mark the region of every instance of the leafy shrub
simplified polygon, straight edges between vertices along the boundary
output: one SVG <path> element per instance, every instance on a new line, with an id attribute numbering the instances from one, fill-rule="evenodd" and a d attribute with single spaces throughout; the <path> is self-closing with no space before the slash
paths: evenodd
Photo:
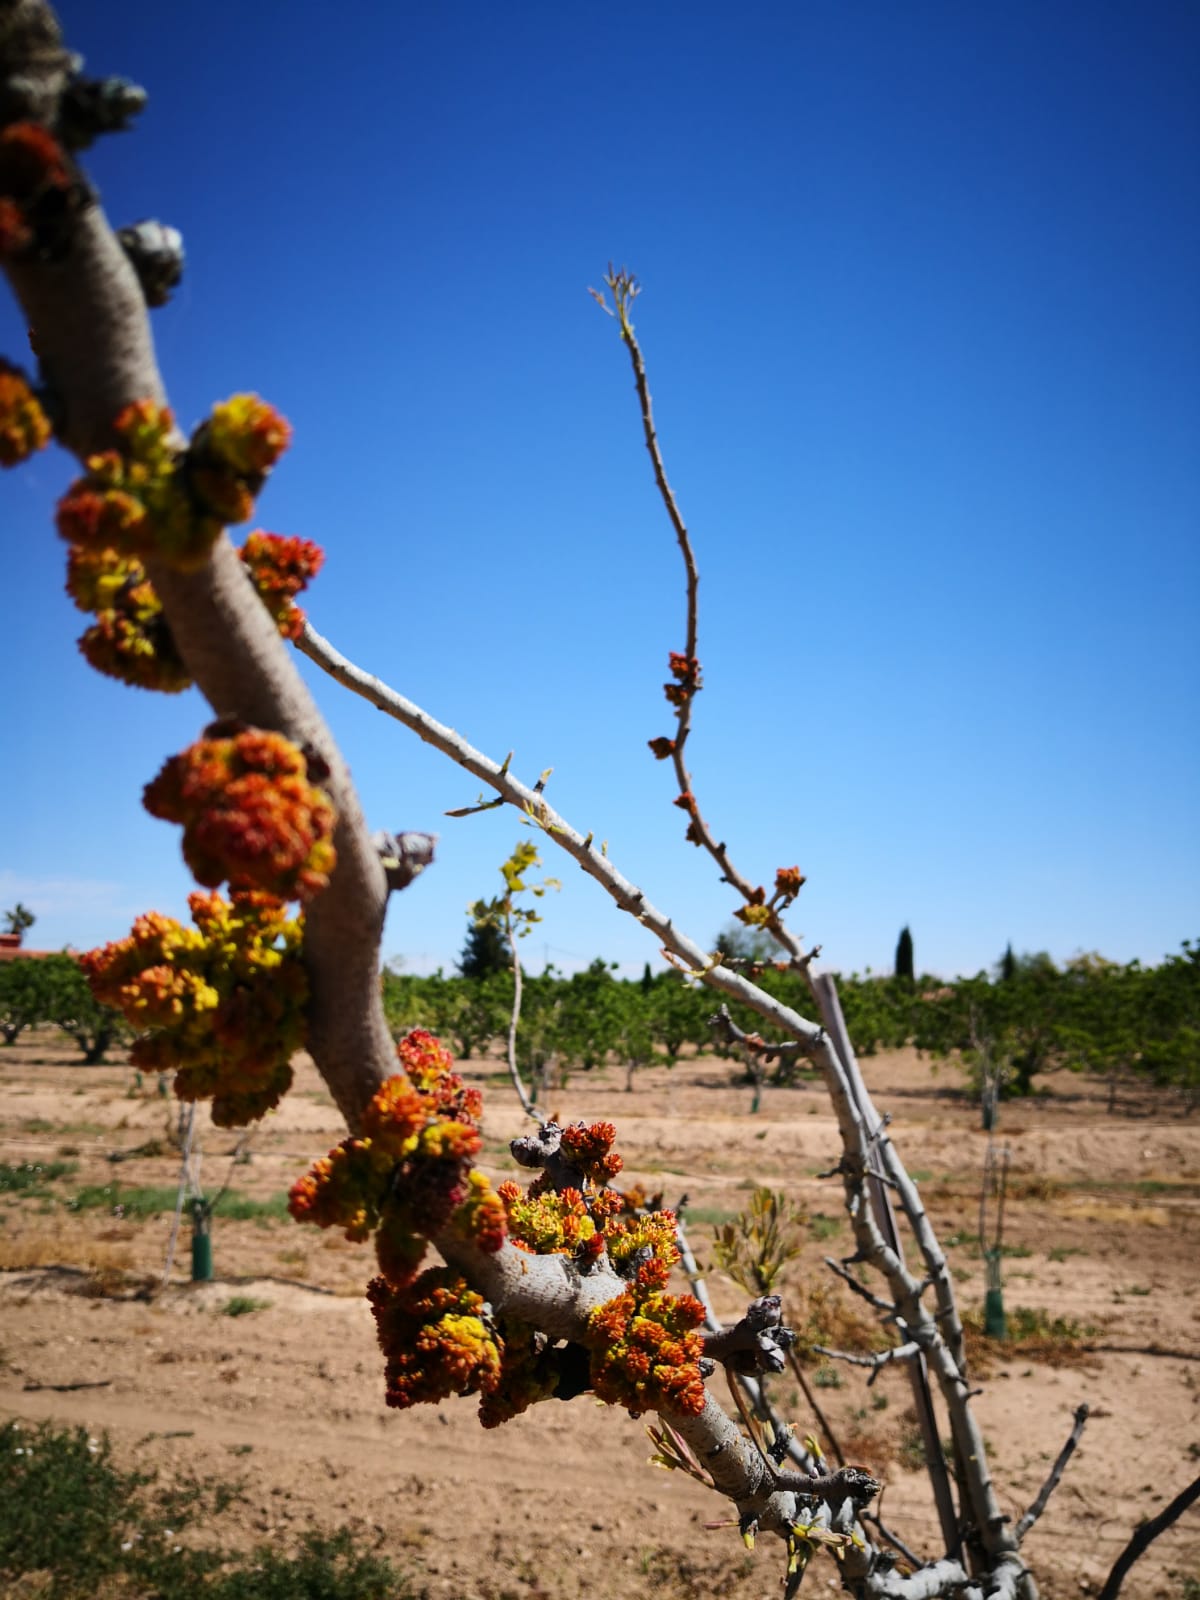
<path id="1" fill-rule="evenodd" d="M 215 1549 L 192 1549 L 177 1538 L 184 1528 L 207 1525 L 241 1495 L 237 1486 L 212 1480 L 186 1479 L 172 1486 L 157 1485 L 154 1473 L 119 1470 L 106 1437 L 90 1437 L 85 1429 L 61 1429 L 50 1423 L 31 1428 L 12 1420 L 0 1426 L 0 1589 L 35 1574 L 33 1584 L 20 1590 L 50 1600 L 97 1600 L 98 1596 L 120 1595 L 122 1600 L 358 1600 L 413 1600 L 414 1589 L 387 1558 L 356 1550 L 348 1531 L 329 1536 L 309 1532 L 292 1553 L 266 1546 L 231 1562 Z"/>

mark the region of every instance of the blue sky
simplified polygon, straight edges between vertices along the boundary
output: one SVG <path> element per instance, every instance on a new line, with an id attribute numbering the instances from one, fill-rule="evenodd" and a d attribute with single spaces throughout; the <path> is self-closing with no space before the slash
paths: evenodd
<path id="1" fill-rule="evenodd" d="M 690 751 L 700 805 L 754 880 L 797 862 L 809 876 L 794 922 L 836 968 L 889 967 L 900 925 L 911 924 L 919 967 L 948 974 L 991 964 L 1005 946 L 1155 960 L 1200 931 L 1200 296 L 1200 14 L 1192 4 L 653 4 L 619 14 L 564 1 L 369 5 L 67 3 L 59 15 L 92 69 L 133 76 L 151 95 L 137 131 L 97 146 L 88 163 L 115 223 L 155 214 L 185 233 L 186 285 L 153 322 L 169 392 L 185 426 L 233 391 L 257 389 L 292 419 L 296 440 L 261 499 L 254 525 L 318 539 L 328 554 L 307 609 L 336 645 L 530 780 L 552 765 L 549 798 L 688 932 L 708 943 L 736 903 L 686 842 L 671 779 L 644 742 L 672 729 L 660 684 L 684 634 L 683 572 L 648 470 L 625 351 L 586 293 L 613 257 L 645 284 L 636 309 L 668 465 L 701 561 L 701 693 Z M 73 647 L 84 621 L 62 593 L 64 552 L 49 519 L 72 465 L 58 452 L 0 480 L 8 651 L 0 803 L 0 908 L 20 898 L 38 913 L 34 944 L 84 946 L 118 935 L 149 905 L 182 916 L 188 887 L 175 830 L 140 812 L 140 788 L 207 720 L 199 696 L 151 697 L 94 676 Z M 496 869 L 521 833 L 513 812 L 446 821 L 479 785 L 303 664 L 351 762 L 372 825 L 440 832 L 439 863 L 391 906 L 384 949 L 418 971 L 455 962 L 470 900 L 500 886 Z M 545 865 L 564 879 L 526 953 L 568 969 L 600 954 L 633 973 L 659 953 L 565 858 Z M 1 300 L 0 351 L 23 355 L 20 318 Z"/>

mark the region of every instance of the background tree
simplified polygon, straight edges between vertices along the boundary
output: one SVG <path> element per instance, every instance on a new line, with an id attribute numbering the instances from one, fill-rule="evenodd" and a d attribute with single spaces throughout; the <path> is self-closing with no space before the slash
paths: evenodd
<path id="1" fill-rule="evenodd" d="M 458 971 L 463 978 L 473 980 L 483 979 L 510 972 L 513 958 L 508 942 L 500 925 L 494 920 L 478 920 L 473 917 L 469 923 L 465 942 L 458 963 Z"/>
<path id="2" fill-rule="evenodd" d="M 119 1011 L 95 998 L 77 959 L 69 954 L 56 954 L 39 958 L 38 965 L 44 970 L 39 976 L 45 987 L 45 1020 L 55 1024 L 72 1037 L 82 1052 L 85 1065 L 95 1065 L 104 1061 L 107 1051 L 116 1044 L 128 1041 L 131 1031 Z"/>
<path id="3" fill-rule="evenodd" d="M 35 924 L 36 916 L 19 901 L 16 906 L 3 913 L 5 931 L 17 937 L 18 941 L 22 940 L 26 931 Z"/>
<path id="4" fill-rule="evenodd" d="M 894 973 L 897 980 L 911 984 L 915 981 L 913 940 L 909 927 L 905 924 L 899 936 L 895 954 Z"/>
<path id="5" fill-rule="evenodd" d="M 52 981 L 41 958 L 19 957 L 0 963 L 0 1032 L 6 1045 L 12 1046 L 23 1031 L 49 1019 L 52 996 Z"/>

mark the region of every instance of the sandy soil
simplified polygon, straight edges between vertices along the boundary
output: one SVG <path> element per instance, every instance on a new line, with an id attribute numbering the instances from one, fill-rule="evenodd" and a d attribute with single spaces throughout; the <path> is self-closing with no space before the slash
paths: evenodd
<path id="1" fill-rule="evenodd" d="M 171 1219 L 132 1220 L 109 1207 L 72 1212 L 65 1203 L 85 1184 L 174 1185 L 173 1108 L 124 1064 L 83 1068 L 73 1050 L 45 1032 L 0 1053 L 0 1162 L 75 1162 L 43 1198 L 0 1194 L 0 1415 L 107 1429 L 123 1461 L 242 1480 L 246 1497 L 219 1524 L 227 1545 L 249 1545 L 314 1526 L 348 1525 L 411 1572 L 418 1591 L 433 1598 L 641 1600 L 713 1595 L 772 1600 L 781 1593 L 782 1551 L 770 1540 L 748 1555 L 730 1528 L 707 1529 L 726 1507 L 687 1478 L 651 1469 L 643 1425 L 586 1399 L 543 1405 L 493 1433 L 479 1429 L 471 1400 L 396 1414 L 383 1407 L 380 1364 L 362 1288 L 371 1266 L 366 1250 L 277 1218 L 215 1223 L 216 1282 L 190 1285 L 185 1238 L 169 1286 L 160 1287 Z M 1074 1319 L 1090 1330 L 1062 1365 L 1006 1348 L 985 1360 L 978 1410 L 1003 1505 L 1016 1518 L 1035 1496 L 1084 1399 L 1093 1415 L 1066 1478 L 1024 1547 L 1050 1600 L 1095 1592 L 1137 1520 L 1161 1507 L 1195 1476 L 1200 1449 L 1200 1120 L 1145 1097 L 1107 1115 L 1103 1090 L 1056 1078 L 1045 1096 L 1001 1115 L 1013 1162 L 1006 1227 L 1005 1304 Z M 756 1183 L 786 1188 L 824 1221 L 788 1280 L 793 1306 L 828 1275 L 820 1255 L 849 1252 L 838 1183 L 815 1176 L 838 1159 L 836 1128 L 819 1085 L 767 1090 L 758 1116 L 729 1063 L 706 1059 L 644 1074 L 629 1094 L 618 1071 L 577 1076 L 556 1099 L 563 1117 L 615 1120 L 628 1179 L 691 1201 L 696 1254 L 710 1268 L 712 1228 L 742 1209 Z M 964 1309 L 982 1303 L 982 1266 L 973 1236 L 984 1137 L 955 1073 L 903 1052 L 866 1061 L 867 1078 L 948 1249 Z M 818 1393 L 848 1452 L 886 1480 L 882 1515 L 919 1552 L 936 1553 L 926 1475 L 911 1463 L 912 1418 L 905 1378 L 889 1369 L 871 1390 L 844 1366 Z M 238 1195 L 275 1197 L 340 1135 L 335 1111 L 310 1064 L 301 1063 L 293 1094 L 255 1135 L 232 1181 Z M 1122 1592 L 1129 1600 L 1180 1595 L 1184 1577 L 1200 1574 L 1200 1508 L 1194 1508 L 1138 1565 Z M 512 1170 L 506 1145 L 521 1123 L 498 1061 L 464 1064 L 486 1091 L 484 1166 L 494 1175 Z M 205 1178 L 215 1189 L 228 1175 L 234 1136 L 204 1125 Z M 719 1310 L 732 1317 L 745 1297 L 718 1270 L 709 1275 Z M 803 1433 L 813 1428 L 793 1388 L 780 1380 L 776 1396 Z M 837 1588 L 831 1563 L 814 1565 L 805 1593 Z M 231 1316 L 235 1296 L 257 1307 Z"/>

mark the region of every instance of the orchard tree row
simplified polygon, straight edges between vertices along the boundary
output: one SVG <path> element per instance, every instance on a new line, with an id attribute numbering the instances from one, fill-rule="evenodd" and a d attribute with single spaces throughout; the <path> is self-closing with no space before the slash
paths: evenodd
<path id="1" fill-rule="evenodd" d="M 76 957 L 66 952 L 37 956 L 23 956 L 0 962 L 0 1038 L 10 1047 L 25 1030 L 47 1024 L 61 1028 L 77 1042 L 86 1064 L 98 1064 L 112 1046 L 127 1042 L 133 1035 L 119 1012 L 95 999 Z"/>
<path id="2" fill-rule="evenodd" d="M 1034 1093 L 1037 1077 L 1059 1069 L 1102 1075 L 1109 1084 L 1111 1105 L 1121 1084 L 1132 1081 L 1178 1091 L 1189 1109 L 1200 1099 L 1200 943 L 1189 943 L 1157 966 L 1118 965 L 1091 954 L 1058 967 L 1047 955 L 1005 956 L 994 971 L 948 983 L 928 975 L 915 978 L 839 976 L 838 988 L 851 1037 L 861 1055 L 912 1044 L 938 1058 L 960 1057 L 975 1088 L 1009 1098 Z M 638 1069 L 657 1064 L 674 1065 L 687 1051 L 743 1057 L 754 1076 L 782 1086 L 796 1077 L 794 1057 L 772 1055 L 772 1029 L 754 1035 L 767 1049 L 741 1052 L 715 1027 L 712 992 L 671 969 L 624 981 L 599 957 L 584 970 L 567 976 L 548 966 L 540 975 L 525 975 L 515 1057 L 528 1082 L 561 1084 L 569 1074 L 614 1062 L 625 1069 L 630 1089 Z M 458 974 L 417 976 L 385 968 L 382 979 L 385 1012 L 394 1037 L 421 1026 L 446 1037 L 463 1060 L 488 1054 L 504 1040 L 512 1013 L 514 981 L 504 945 L 473 929 Z M 73 1037 L 89 1065 L 132 1036 L 120 1013 L 94 999 L 75 957 L 65 954 L 13 959 L 0 964 L 0 1038 L 9 1045 L 32 1026 L 55 1025 Z M 798 975 L 763 962 L 755 981 L 788 1006 L 800 1003 Z M 742 1032 L 755 1029 L 753 1013 L 734 1002 L 731 1019 Z"/>
<path id="3" fill-rule="evenodd" d="M 1182 1092 L 1189 1107 L 1200 1097 L 1200 945 L 1188 944 L 1157 966 L 1119 965 L 1090 954 L 1058 967 L 1047 954 L 1004 956 L 993 971 L 948 983 L 937 977 L 838 976 L 838 989 L 851 1037 L 860 1055 L 912 1044 L 938 1058 L 958 1056 L 981 1091 L 991 1082 L 1004 1098 L 1029 1095 L 1038 1076 L 1060 1069 L 1104 1075 L 1112 1091 L 1129 1078 Z M 549 1071 L 557 1078 L 615 1060 L 632 1073 L 650 1063 L 674 1064 L 686 1050 L 734 1054 L 733 1044 L 713 1027 L 713 994 L 672 969 L 624 981 L 599 957 L 585 970 L 566 977 L 550 966 L 539 976 L 524 976 L 517 1059 L 523 1073 L 534 1082 Z M 385 1008 L 394 1034 L 423 1025 L 453 1040 L 461 1058 L 483 1054 L 506 1034 L 514 996 L 510 958 L 488 928 L 471 931 L 458 975 L 415 976 L 388 970 L 383 976 Z M 764 949 L 743 938 L 741 949 L 725 948 L 726 957 L 746 963 L 759 985 L 788 1006 L 800 1005 L 803 979 L 792 970 L 777 970 Z M 744 1054 L 774 1083 L 788 1083 L 794 1074 L 794 1057 L 773 1055 L 769 1048 Z M 754 1030 L 756 1018 L 736 1001 L 729 1010 L 740 1031 Z M 754 1036 L 767 1047 L 781 1040 L 767 1027 Z M 736 937 L 723 932 L 717 945 L 737 946 Z"/>

